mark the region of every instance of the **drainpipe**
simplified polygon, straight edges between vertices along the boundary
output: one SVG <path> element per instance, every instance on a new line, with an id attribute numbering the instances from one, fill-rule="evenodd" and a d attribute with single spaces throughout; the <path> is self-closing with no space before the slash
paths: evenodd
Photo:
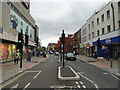
<path id="1" fill-rule="evenodd" d="M 111 3 L 112 12 L 113 18 L 113 31 L 115 31 L 115 22 L 114 11 L 113 3 Z"/>

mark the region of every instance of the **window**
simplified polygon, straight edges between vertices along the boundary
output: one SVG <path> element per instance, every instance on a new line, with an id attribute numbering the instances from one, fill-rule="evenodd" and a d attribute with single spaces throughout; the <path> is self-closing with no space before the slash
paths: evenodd
<path id="1" fill-rule="evenodd" d="M 92 27 L 94 27 L 94 22 L 92 20 Z"/>
<path id="2" fill-rule="evenodd" d="M 120 30 L 120 21 L 118 21 L 118 27 Z"/>
<path id="3" fill-rule="evenodd" d="M 107 13 L 107 20 L 110 19 L 110 10 L 108 10 Z"/>
<path id="4" fill-rule="evenodd" d="M 104 22 L 104 14 L 102 14 L 101 19 L 102 22 Z"/>
<path id="5" fill-rule="evenodd" d="M 111 32 L 111 28 L 109 24 L 107 27 L 107 31 L 108 33 Z"/>
<path id="6" fill-rule="evenodd" d="M 97 18 L 97 25 L 99 25 L 99 18 Z"/>
<path id="7" fill-rule="evenodd" d="M 102 34 L 105 34 L 105 31 L 103 27 L 102 30 Z"/>
<path id="8" fill-rule="evenodd" d="M 118 13 L 120 13 L 120 0 L 118 3 Z"/>
<path id="9" fill-rule="evenodd" d="M 100 34 L 98 29 L 97 34 L 98 37 Z"/>
<path id="10" fill-rule="evenodd" d="M 88 26 L 90 30 L 90 23 Z"/>
<path id="11" fill-rule="evenodd" d="M 90 33 L 89 35 L 89 41 L 90 39 Z"/>
<path id="12" fill-rule="evenodd" d="M 92 32 L 92 38 L 94 38 L 94 32 Z"/>

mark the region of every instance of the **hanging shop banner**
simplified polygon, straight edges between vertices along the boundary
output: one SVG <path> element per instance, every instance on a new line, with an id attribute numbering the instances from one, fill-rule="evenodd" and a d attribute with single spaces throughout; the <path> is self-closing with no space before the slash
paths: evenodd
<path id="1" fill-rule="evenodd" d="M 10 27 L 15 29 L 19 31 L 19 33 L 22 29 L 23 30 L 23 34 L 28 34 L 30 38 L 31 37 L 34 37 L 34 32 L 33 34 L 34 31 L 30 25 L 23 20 L 23 18 L 22 18 L 15 12 L 11 9 L 10 10 Z"/>

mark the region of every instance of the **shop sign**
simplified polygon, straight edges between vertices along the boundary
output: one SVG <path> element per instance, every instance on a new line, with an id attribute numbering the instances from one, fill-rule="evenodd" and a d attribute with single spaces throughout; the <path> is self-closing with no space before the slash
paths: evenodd
<path id="1" fill-rule="evenodd" d="M 84 44 L 80 44 L 80 47 L 85 47 L 85 45 Z"/>
<path id="2" fill-rule="evenodd" d="M 86 43 L 86 47 L 90 47 L 92 45 L 88 43 L 87 45 Z"/>
<path id="3" fill-rule="evenodd" d="M 105 42 L 107 43 L 105 44 L 107 44 L 111 43 L 111 39 L 109 38 L 107 38 Z"/>

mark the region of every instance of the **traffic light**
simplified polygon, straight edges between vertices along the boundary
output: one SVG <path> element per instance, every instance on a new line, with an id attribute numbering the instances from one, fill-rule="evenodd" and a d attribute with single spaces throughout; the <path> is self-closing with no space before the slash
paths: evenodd
<path id="1" fill-rule="evenodd" d="M 21 33 L 18 33 L 18 43 L 21 43 L 22 42 L 21 37 Z"/>
<path id="2" fill-rule="evenodd" d="M 18 33 L 18 43 L 20 44 L 21 43 L 22 44 L 24 42 L 22 33 Z"/>
<path id="3" fill-rule="evenodd" d="M 29 41 L 29 36 L 27 35 L 25 35 L 25 45 L 28 45 Z"/>

